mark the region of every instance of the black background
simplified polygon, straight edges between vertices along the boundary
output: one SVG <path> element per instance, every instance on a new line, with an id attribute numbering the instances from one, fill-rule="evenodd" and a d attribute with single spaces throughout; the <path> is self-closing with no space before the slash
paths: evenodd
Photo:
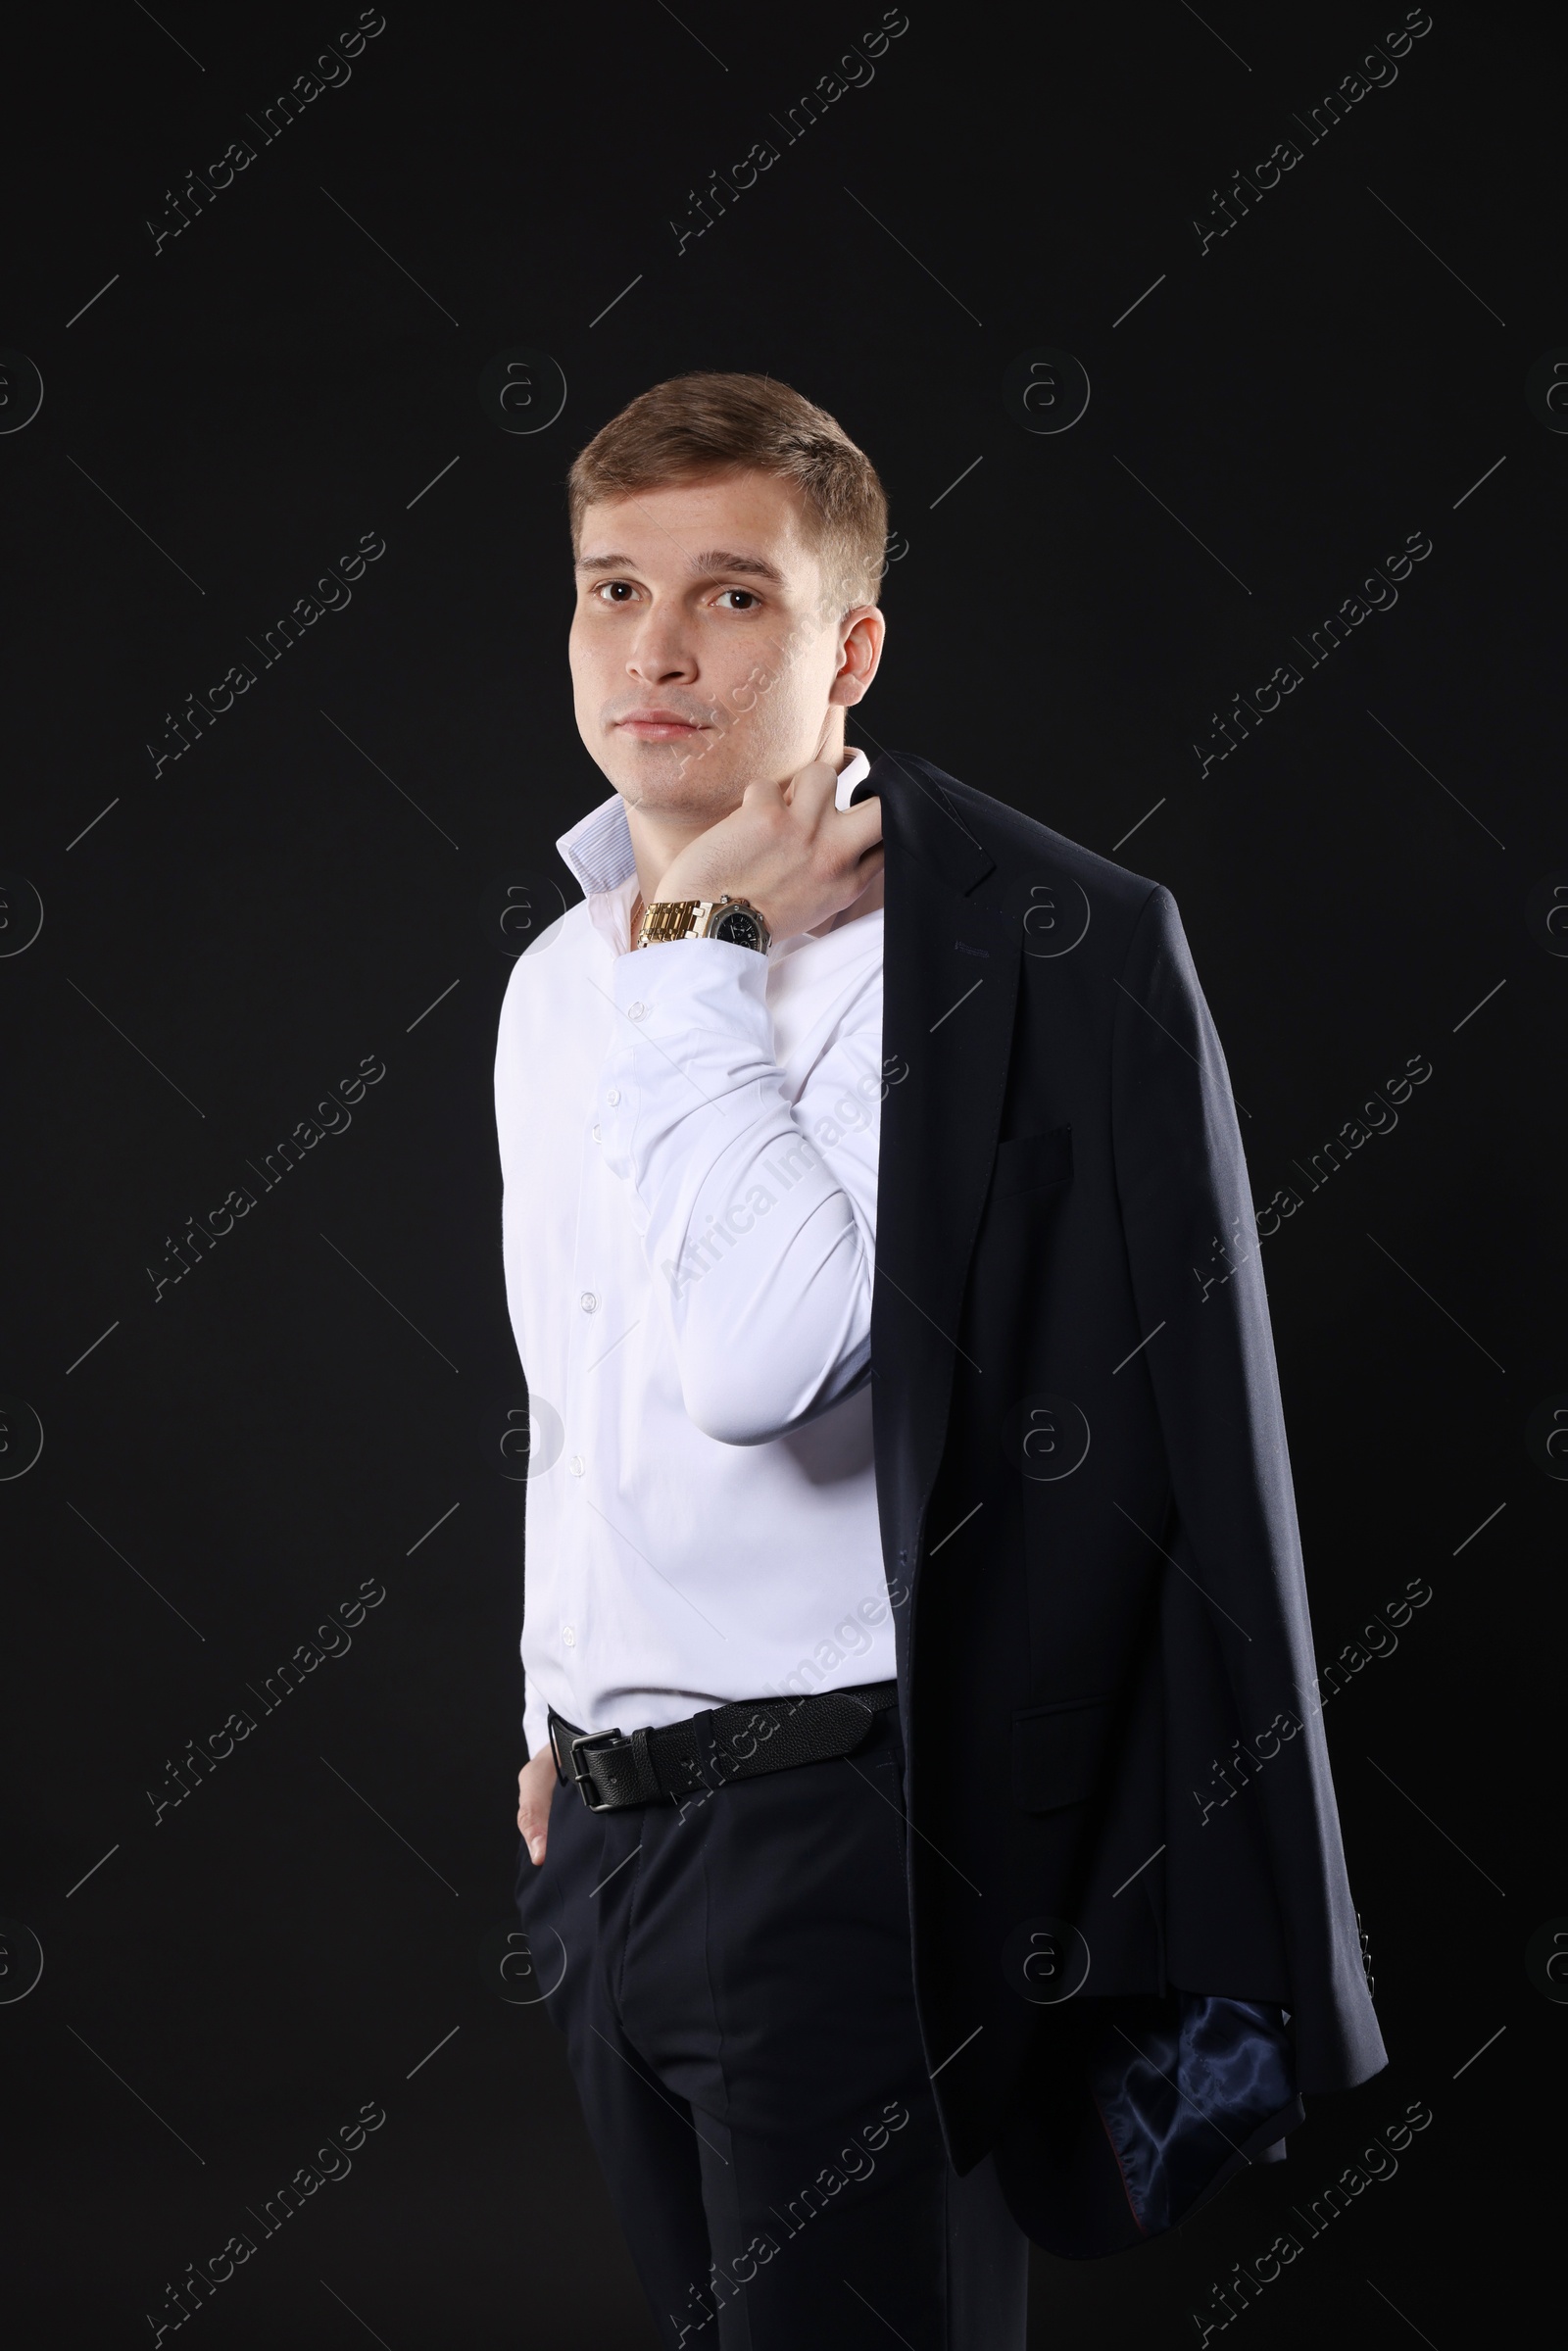
<path id="1" fill-rule="evenodd" d="M 1291 122 L 1404 19 L 1402 8 L 911 11 L 874 75 L 789 147 L 773 124 L 879 9 L 440 11 L 396 0 L 351 74 L 269 144 L 248 123 L 358 12 L 178 9 L 52 10 L 11 45 L 2 343 L 42 371 L 42 410 L 0 443 L 6 872 L 42 897 L 42 932 L 1 962 L 10 1129 L 2 1387 L 39 1416 L 42 1456 L 1 1489 L 10 1800 L 0 1909 L 42 1942 L 43 1978 L 0 2012 L 12 2154 L 12 2310 L 29 2346 L 148 2341 L 166 2285 L 246 2229 L 259 2250 L 191 2323 L 209 2345 L 625 2347 L 654 2340 L 545 2014 L 494 1996 L 479 1945 L 510 1914 L 520 1707 L 521 1488 L 495 1474 L 486 1418 L 521 1390 L 503 1291 L 490 1062 L 509 958 L 493 908 L 509 878 L 559 906 L 555 836 L 606 792 L 570 717 L 564 472 L 581 441 L 648 382 L 699 366 L 771 372 L 824 403 L 875 458 L 893 502 L 888 657 L 853 741 L 915 752 L 1174 890 L 1231 1064 L 1257 1203 L 1294 1182 L 1304 1200 L 1265 1252 L 1321 1665 L 1417 1575 L 1433 1598 L 1326 1711 L 1347 1845 L 1392 2067 L 1356 2092 L 1315 2102 L 1288 2156 L 1143 2253 L 1083 2267 L 1035 2256 L 1032 2341 L 1115 2347 L 1197 2340 L 1190 2313 L 1415 2098 L 1434 2122 L 1236 2325 L 1256 2345 L 1460 2343 L 1495 2327 L 1556 2215 L 1544 2139 L 1565 2018 L 1527 1979 L 1526 1938 L 1568 1906 L 1548 1791 L 1564 1494 L 1526 1449 L 1530 1414 L 1562 1390 L 1562 959 L 1530 898 L 1560 867 L 1563 439 L 1530 412 L 1526 372 L 1568 337 L 1562 305 L 1559 56 L 1528 17 L 1437 5 L 1397 74 L 1314 146 Z M 1201 775 L 1195 741 L 1414 531 L 1434 552 L 1249 743 Z M 387 1595 L 332 1659 L 155 1827 L 148 1790 L 369 1577 Z M 1041 345 L 1077 355 L 1093 396 L 1070 432 L 1029 434 L 1003 403 L 1007 363 Z M 479 404 L 481 368 L 515 346 L 553 355 L 568 397 L 547 430 L 505 433 Z M 368 531 L 387 545 L 338 611 L 268 669 L 247 648 Z M 1294 1170 L 1416 1054 L 1434 1068 L 1399 1117 L 1315 1193 Z M 387 2121 L 275 2237 L 245 2220 L 368 2099 Z M 246 1172 L 369 1054 L 387 1074 L 272 1193 Z M 1192 217 L 1287 135 L 1302 162 L 1204 254 Z M 238 137 L 257 160 L 158 253 L 144 221 Z M 780 160 L 682 253 L 689 190 L 767 137 Z M 258 1205 L 154 1302 L 171 1237 L 247 1182 Z M 156 773 L 169 713 L 248 659 L 257 684 Z"/>

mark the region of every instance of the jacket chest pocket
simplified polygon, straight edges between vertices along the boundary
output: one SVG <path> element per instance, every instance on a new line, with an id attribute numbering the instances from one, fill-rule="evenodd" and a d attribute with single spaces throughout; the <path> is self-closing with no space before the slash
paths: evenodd
<path id="1" fill-rule="evenodd" d="M 997 1200 L 1041 1192 L 1071 1180 L 1073 1169 L 1072 1133 L 1069 1124 L 1046 1132 L 1004 1140 L 997 1149 L 991 1198 Z"/>

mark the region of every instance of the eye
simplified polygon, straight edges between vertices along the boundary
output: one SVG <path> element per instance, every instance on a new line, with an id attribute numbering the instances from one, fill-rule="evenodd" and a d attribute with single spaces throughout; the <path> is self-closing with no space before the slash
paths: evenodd
<path id="1" fill-rule="evenodd" d="M 752 592 L 736 588 L 720 592 L 718 602 L 723 606 L 725 599 L 733 598 L 741 600 L 727 609 L 739 612 L 760 607 L 760 599 Z"/>
<path id="2" fill-rule="evenodd" d="M 632 583 L 622 580 L 599 583 L 593 592 L 595 598 L 612 605 L 618 605 L 630 600 L 637 592 Z"/>

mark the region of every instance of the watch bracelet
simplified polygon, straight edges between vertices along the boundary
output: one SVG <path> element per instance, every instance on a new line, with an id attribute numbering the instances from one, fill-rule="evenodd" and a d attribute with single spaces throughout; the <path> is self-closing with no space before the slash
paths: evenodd
<path id="1" fill-rule="evenodd" d="M 645 906 L 639 927 L 640 934 L 639 945 L 662 943 L 684 937 L 692 930 L 699 908 L 710 902 L 691 901 L 656 901 Z"/>
<path id="2" fill-rule="evenodd" d="M 712 921 L 720 909 L 733 906 L 750 914 L 762 929 L 764 941 L 772 937 L 760 911 L 747 900 L 734 898 L 727 892 L 708 901 L 654 901 L 643 909 L 635 945 L 640 947 L 701 935 L 710 935 Z"/>

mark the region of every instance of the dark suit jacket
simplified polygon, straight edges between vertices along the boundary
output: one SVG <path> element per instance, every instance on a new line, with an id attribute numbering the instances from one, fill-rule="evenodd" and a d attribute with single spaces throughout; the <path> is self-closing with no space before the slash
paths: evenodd
<path id="1" fill-rule="evenodd" d="M 883 1100 L 871 1369 L 879 1516 L 896 1619 L 906 1782 L 911 1926 L 921 2025 L 948 2146 L 959 2173 L 992 2151 L 1015 2217 L 1036 2240 L 1069 2256 L 1111 2252 L 1170 2226 L 1301 2119 L 1300 2094 L 1353 2086 L 1388 2062 L 1367 1990 L 1322 1724 L 1289 1457 L 1248 1177 L 1225 1060 L 1170 894 L 913 758 L 885 755 L 852 797 L 880 796 L 886 853 Z"/>

